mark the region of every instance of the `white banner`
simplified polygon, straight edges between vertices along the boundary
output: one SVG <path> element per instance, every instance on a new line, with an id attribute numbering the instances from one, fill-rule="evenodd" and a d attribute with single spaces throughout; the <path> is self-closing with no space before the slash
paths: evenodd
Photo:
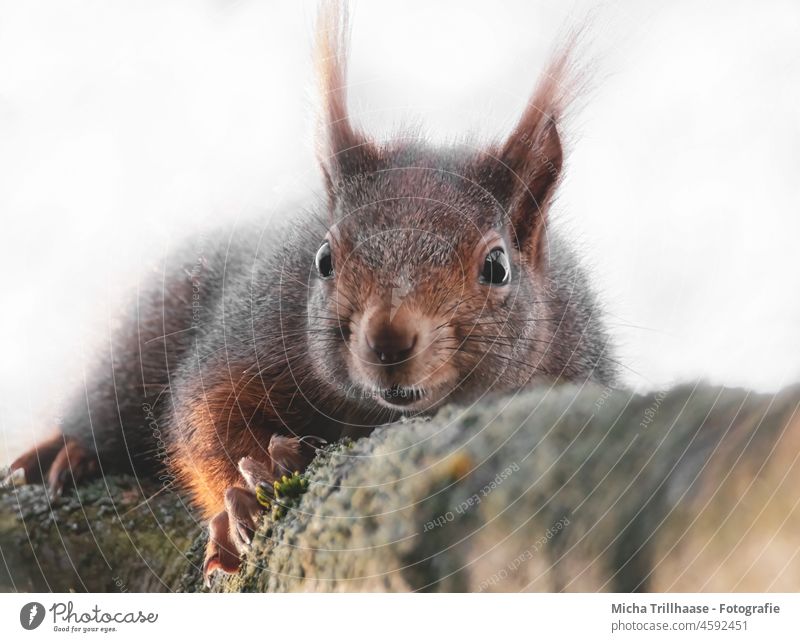
<path id="1" fill-rule="evenodd" d="M 617 640 L 797 640 L 800 629 L 800 594 L 453 594 L 423 595 L 336 594 L 1 594 L 2 641 L 85 638 L 114 641 L 152 639 L 177 642 L 245 640 L 337 640 L 373 642 L 423 640 L 540 640 L 544 639 Z"/>

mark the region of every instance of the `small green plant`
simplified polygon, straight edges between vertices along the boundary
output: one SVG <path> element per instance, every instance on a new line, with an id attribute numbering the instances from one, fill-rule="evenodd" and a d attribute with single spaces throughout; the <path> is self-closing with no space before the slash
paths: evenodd
<path id="1" fill-rule="evenodd" d="M 276 480 L 271 487 L 266 484 L 259 484 L 256 489 L 256 497 L 260 504 L 266 508 L 271 508 L 273 521 L 283 517 L 289 509 L 297 505 L 301 497 L 308 490 L 309 484 L 307 477 L 296 471 L 291 476 L 283 475 L 280 480 Z"/>

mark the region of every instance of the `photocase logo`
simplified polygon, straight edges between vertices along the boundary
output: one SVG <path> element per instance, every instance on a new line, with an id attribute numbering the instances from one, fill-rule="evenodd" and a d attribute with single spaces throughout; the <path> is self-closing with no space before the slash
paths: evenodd
<path id="1" fill-rule="evenodd" d="M 23 628 L 27 630 L 32 630 L 40 626 L 44 619 L 45 615 L 45 607 L 40 603 L 34 601 L 23 606 L 20 612 L 20 622 Z"/>

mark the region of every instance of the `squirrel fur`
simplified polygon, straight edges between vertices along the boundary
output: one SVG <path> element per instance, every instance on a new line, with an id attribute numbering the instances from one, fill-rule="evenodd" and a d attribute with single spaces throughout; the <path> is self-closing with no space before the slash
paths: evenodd
<path id="1" fill-rule="evenodd" d="M 205 572 L 237 570 L 261 510 L 253 492 L 255 485 L 306 467 L 319 444 L 347 434 L 357 436 L 409 414 L 431 414 L 444 403 L 475 403 L 487 394 L 513 393 L 544 379 L 614 381 L 615 368 L 597 300 L 570 249 L 548 225 L 547 212 L 562 174 L 561 120 L 570 96 L 570 47 L 556 53 L 515 128 L 504 142 L 478 149 L 465 145 L 436 147 L 411 136 L 377 144 L 350 121 L 346 95 L 347 13 L 337 2 L 322 6 L 318 26 L 316 58 L 323 102 L 319 158 L 325 181 L 325 196 L 309 200 L 278 227 L 256 221 L 207 239 L 201 253 L 190 247 L 165 259 L 150 287 L 133 302 L 104 356 L 75 396 L 58 435 L 19 457 L 11 467 L 29 483 L 44 481 L 55 494 L 85 478 L 119 472 L 172 476 L 211 522 Z"/>

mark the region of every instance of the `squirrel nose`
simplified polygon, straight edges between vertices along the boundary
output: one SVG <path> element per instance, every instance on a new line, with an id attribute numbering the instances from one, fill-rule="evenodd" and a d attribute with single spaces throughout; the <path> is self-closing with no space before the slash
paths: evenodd
<path id="1" fill-rule="evenodd" d="M 377 358 L 379 363 L 385 365 L 393 365 L 404 361 L 410 357 L 415 346 L 417 337 L 413 329 L 405 325 L 392 324 L 386 321 L 379 321 L 369 324 L 366 333 L 366 343 Z"/>

